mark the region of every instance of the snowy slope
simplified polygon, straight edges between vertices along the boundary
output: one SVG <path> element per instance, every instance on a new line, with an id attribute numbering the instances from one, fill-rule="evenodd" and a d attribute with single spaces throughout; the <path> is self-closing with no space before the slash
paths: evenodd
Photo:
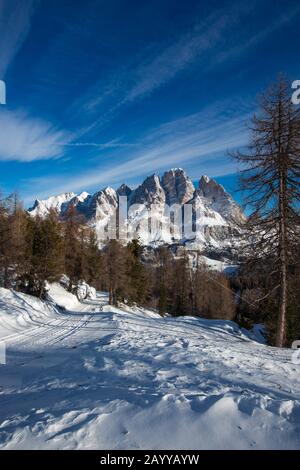
<path id="1" fill-rule="evenodd" d="M 30 212 L 32 216 L 37 216 L 44 217 L 48 214 L 51 209 L 57 210 L 59 212 L 63 211 L 64 206 L 69 205 L 70 201 L 76 197 L 76 194 L 72 192 L 61 194 L 57 196 L 52 196 L 45 200 L 36 200 L 34 205 Z"/>
<path id="2" fill-rule="evenodd" d="M 36 298 L 2 288 L 0 288 L 0 338 L 6 337 L 8 335 L 22 333 L 27 329 L 31 329 L 35 325 L 39 325 L 40 321 L 45 322 L 52 319 L 54 314 L 54 309 L 52 305 L 47 304 Z"/>
<path id="3" fill-rule="evenodd" d="M 259 449 L 300 448 L 300 383 L 299 366 L 291 363 L 291 350 L 271 348 L 250 340 L 233 322 L 204 320 L 190 317 L 180 318 L 160 318 L 155 312 L 126 307 L 118 309 L 107 306 L 106 294 L 99 294 L 96 300 L 80 303 L 73 299 L 72 310 L 59 311 L 28 296 L 13 293 L 1 289 L 0 323 L 11 336 L 6 339 L 7 353 L 7 365 L 1 365 L 0 404 L 0 447 L 4 449 L 46 448 L 53 449 L 157 449 L 161 448 L 178 449 Z M 50 292 L 53 301 L 59 300 L 60 304 L 70 305 L 70 296 L 64 302 L 64 291 L 57 286 Z M 15 316 L 19 319 L 16 323 L 6 320 Z M 23 310 L 24 325 L 20 322 Z"/>

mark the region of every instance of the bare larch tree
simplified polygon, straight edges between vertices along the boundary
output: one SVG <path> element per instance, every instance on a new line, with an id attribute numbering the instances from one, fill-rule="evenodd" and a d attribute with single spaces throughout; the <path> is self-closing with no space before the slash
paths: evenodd
<path id="1" fill-rule="evenodd" d="M 236 152 L 233 157 L 241 166 L 240 178 L 241 188 L 245 193 L 245 203 L 251 207 L 251 215 L 247 221 L 248 237 L 251 242 L 252 249 L 250 259 L 253 263 L 261 261 L 268 264 L 268 270 L 270 277 L 274 280 L 269 293 L 277 294 L 278 318 L 276 334 L 276 345 L 281 348 L 285 344 L 287 321 L 287 313 L 289 298 L 289 271 L 295 263 L 293 255 L 295 248 L 299 243 L 300 164 L 300 109 L 292 103 L 289 83 L 282 75 L 278 80 L 259 100 L 260 110 L 252 119 L 250 143 L 246 152 Z"/>

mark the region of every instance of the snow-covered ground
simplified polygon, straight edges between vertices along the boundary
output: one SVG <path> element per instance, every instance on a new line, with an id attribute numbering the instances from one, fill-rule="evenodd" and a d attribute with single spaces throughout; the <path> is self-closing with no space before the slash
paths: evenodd
<path id="1" fill-rule="evenodd" d="M 138 308 L 119 309 L 108 306 L 106 294 L 98 294 L 97 299 L 80 303 L 56 284 L 50 293 L 53 304 L 43 302 L 25 295 L 0 289 L 0 328 L 2 348 L 6 343 L 7 365 L 0 365 L 0 448 L 5 449 L 203 449 L 300 449 L 300 366 L 291 362 L 292 350 L 271 348 L 253 341 L 232 322 L 197 319 L 191 317 L 177 318 L 161 318 L 155 313 Z M 55 307 L 54 302 L 67 308 L 62 310 Z"/>

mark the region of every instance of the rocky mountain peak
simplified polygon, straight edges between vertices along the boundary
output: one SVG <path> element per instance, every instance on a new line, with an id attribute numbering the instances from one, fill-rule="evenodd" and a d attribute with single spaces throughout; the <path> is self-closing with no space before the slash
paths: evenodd
<path id="1" fill-rule="evenodd" d="M 112 187 L 107 187 L 102 190 L 94 194 L 88 208 L 88 212 L 87 215 L 89 220 L 94 218 L 97 220 L 101 219 L 109 215 L 117 208 L 118 202 L 116 191 Z"/>
<path id="2" fill-rule="evenodd" d="M 67 192 L 56 196 L 52 196 L 47 199 L 43 200 L 36 199 L 33 207 L 29 211 L 32 216 L 37 216 L 44 217 L 48 214 L 51 209 L 55 209 L 59 212 L 63 212 L 68 204 L 72 199 L 76 197 L 76 194 L 72 192 Z"/>
<path id="3" fill-rule="evenodd" d="M 183 169 L 179 168 L 175 168 L 165 172 L 162 178 L 162 186 L 165 192 L 166 198 L 166 203 L 170 206 L 174 204 L 184 204 L 192 199 L 195 189 L 194 185 Z"/>
<path id="4" fill-rule="evenodd" d="M 147 207 L 151 204 L 165 204 L 165 194 L 161 184 L 159 176 L 154 174 L 145 179 L 143 183 L 135 189 L 131 200 L 131 204 L 145 204 Z"/>
<path id="5" fill-rule="evenodd" d="M 116 191 L 112 188 L 109 186 L 94 194 L 93 198 L 94 200 L 98 205 L 103 203 L 105 204 L 110 203 L 114 205 L 115 205 L 117 200 L 117 196 Z"/>
<path id="6" fill-rule="evenodd" d="M 208 198 L 215 199 L 219 197 L 223 197 L 225 195 L 229 195 L 221 184 L 217 183 L 217 181 L 208 177 L 208 176 L 204 175 L 200 178 L 199 183 L 199 192 L 203 197 Z"/>
<path id="7" fill-rule="evenodd" d="M 132 190 L 128 185 L 124 184 L 122 184 L 117 190 L 118 197 L 119 196 L 123 196 L 130 197 L 131 193 L 132 195 Z"/>
<path id="8" fill-rule="evenodd" d="M 203 174 L 199 181 L 199 189 L 196 191 L 198 196 L 205 198 L 210 205 L 212 209 L 222 215 L 225 220 L 239 224 L 245 220 L 245 217 L 240 206 L 234 201 L 230 194 L 226 191 L 224 187 L 215 180 Z"/>
<path id="9" fill-rule="evenodd" d="M 88 193 L 87 192 L 83 192 L 78 195 L 76 195 L 68 201 L 68 204 L 75 206 L 75 207 L 80 206 L 87 204 L 87 203 L 92 196 Z"/>
<path id="10" fill-rule="evenodd" d="M 92 195 L 85 193 L 77 195 L 73 193 L 67 193 L 56 196 L 43 201 L 38 200 L 29 212 L 33 216 L 38 215 L 44 217 L 48 214 L 51 208 L 55 208 L 63 220 L 70 206 L 76 207 L 78 213 L 84 217 L 86 223 L 99 228 L 108 226 L 110 220 L 113 220 L 117 212 L 120 196 L 127 196 L 129 212 L 134 204 L 139 204 L 138 208 L 134 207 L 128 218 L 130 226 L 141 230 L 138 235 L 145 245 L 153 243 L 172 243 L 173 239 L 166 230 L 161 233 L 154 230 L 150 240 L 146 228 L 148 224 L 148 210 L 152 205 L 151 223 L 156 220 L 159 228 L 165 213 L 165 203 L 171 206 L 175 204 L 183 205 L 188 203 L 192 204 L 193 218 L 197 213 L 197 228 L 195 223 L 194 225 L 197 230 L 193 236 L 195 246 L 201 247 L 214 247 L 218 249 L 231 245 L 234 239 L 240 235 L 238 225 L 246 219 L 240 207 L 218 182 L 207 176 L 202 176 L 199 182 L 199 186 L 196 190 L 191 180 L 181 168 L 175 168 L 165 172 L 161 179 L 158 175 L 154 174 L 146 178 L 143 183 L 133 190 L 124 183 L 116 190 L 108 186 Z"/>

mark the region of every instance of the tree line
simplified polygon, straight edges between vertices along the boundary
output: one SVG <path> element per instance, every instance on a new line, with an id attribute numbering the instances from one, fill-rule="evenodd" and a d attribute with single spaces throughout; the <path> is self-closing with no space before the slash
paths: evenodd
<path id="1" fill-rule="evenodd" d="M 45 217 L 32 217 L 23 208 L 16 195 L 0 199 L 0 259 L 1 285 L 6 288 L 12 288 L 42 298 L 46 295 L 46 283 L 58 281 L 64 273 L 69 281 L 68 289 L 75 292 L 79 282 L 84 281 L 98 289 L 108 291 L 109 303 L 116 305 L 120 302 L 140 305 L 158 310 L 161 315 L 168 313 L 172 315 L 198 315 L 209 318 L 235 318 L 235 303 L 229 281 L 223 274 L 210 272 L 199 260 L 196 267 L 192 266 L 188 254 L 176 259 L 166 246 L 155 250 L 152 262 L 141 261 L 143 249 L 138 240 L 133 240 L 125 245 L 116 240 L 110 240 L 99 246 L 95 230 L 87 226 L 74 207 L 69 210 L 64 219 L 60 219 L 56 211 L 51 209 Z"/>
<path id="2" fill-rule="evenodd" d="M 266 324 L 270 343 L 281 347 L 300 337 L 300 214 L 300 109 L 291 102 L 290 86 L 287 80 L 281 77 L 260 99 L 258 114 L 253 116 L 250 141 L 246 151 L 233 153 L 232 157 L 241 167 L 240 178 L 241 190 L 245 193 L 244 203 L 250 207 L 250 215 L 242 229 L 244 234 L 243 259 L 237 274 L 229 279 L 221 273 L 209 271 L 203 264 L 198 253 L 195 262 L 191 263 L 190 255 L 186 252 L 176 258 L 166 246 L 156 249 L 150 262 L 145 262 L 142 256 L 143 248 L 136 239 L 124 246 L 116 240 L 107 241 L 99 248 L 95 231 L 86 225 L 73 207 L 62 221 L 54 210 L 45 217 L 31 217 L 23 208 L 16 195 L 8 198 L 0 198 L 0 280 L 2 287 L 10 287 L 41 297 L 45 296 L 45 283 L 57 280 L 64 274 L 68 275 L 70 292 L 81 279 L 99 289 L 108 291 L 110 304 L 121 302 L 134 303 L 156 309 L 162 315 L 196 315 L 208 318 L 236 319 L 240 324 L 247 327 L 259 322 Z"/>

